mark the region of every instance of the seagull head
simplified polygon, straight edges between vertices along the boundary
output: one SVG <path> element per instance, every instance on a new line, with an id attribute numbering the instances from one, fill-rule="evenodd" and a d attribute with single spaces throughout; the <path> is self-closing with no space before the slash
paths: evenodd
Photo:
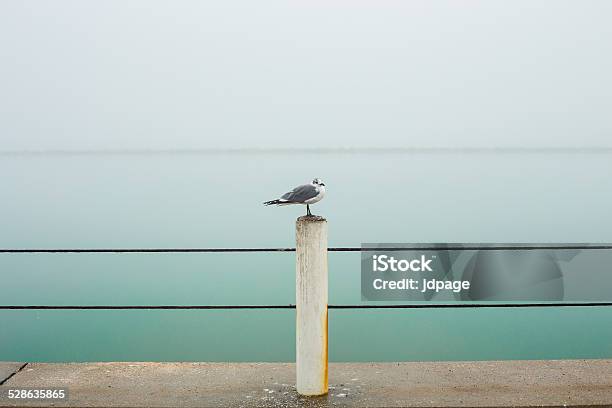
<path id="1" fill-rule="evenodd" d="M 319 178 L 315 178 L 312 182 L 313 185 L 318 186 L 325 186 L 324 182 L 320 179 Z"/>

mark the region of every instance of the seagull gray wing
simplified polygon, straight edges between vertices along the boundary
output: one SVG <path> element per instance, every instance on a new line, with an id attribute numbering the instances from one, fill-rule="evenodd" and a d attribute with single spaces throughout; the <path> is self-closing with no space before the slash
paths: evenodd
<path id="1" fill-rule="evenodd" d="M 283 195 L 280 199 L 290 202 L 302 203 L 317 196 L 318 192 L 315 186 L 310 184 L 305 184 L 307 185 L 302 185 L 295 188 L 291 191 Z"/>

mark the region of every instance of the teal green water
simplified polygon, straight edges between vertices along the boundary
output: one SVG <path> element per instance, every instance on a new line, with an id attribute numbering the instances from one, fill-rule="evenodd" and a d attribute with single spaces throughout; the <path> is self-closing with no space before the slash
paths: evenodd
<path id="1" fill-rule="evenodd" d="M 312 210 L 329 218 L 329 246 L 358 246 L 363 242 L 547 242 L 612 242 L 612 156 L 604 154 L 301 154 L 248 154 L 204 155 L 0 157 L 3 198 L 0 202 L 0 248 L 67 247 L 274 247 L 294 246 L 294 219 L 304 211 L 299 207 L 267 208 L 260 205 L 296 184 L 321 176 L 328 186 L 328 196 Z M 0 254 L 0 304 L 283 304 L 294 303 L 294 261 L 292 253 L 235 254 Z M 0 311 L 0 360 L 45 361 L 106 361 L 116 360 L 183 361 L 290 361 L 294 359 L 294 311 L 290 310 L 214 311 Z M 334 361 L 379 361 L 592 358 L 612 357 L 612 308 L 544 309 L 330 310 L 330 359 Z M 331 253 L 330 258 L 330 304 L 360 303 L 360 259 L 357 253 Z"/>

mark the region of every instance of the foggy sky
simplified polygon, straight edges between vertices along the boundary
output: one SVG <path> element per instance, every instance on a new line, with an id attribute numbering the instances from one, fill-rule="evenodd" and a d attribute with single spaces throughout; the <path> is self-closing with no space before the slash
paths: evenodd
<path id="1" fill-rule="evenodd" d="M 373 146 L 612 146 L 612 115 L 610 111 L 612 90 L 612 1 L 499 1 L 283 0 L 161 1 L 7 0 L 0 2 L 0 150 L 39 149 L 76 149 Z"/>

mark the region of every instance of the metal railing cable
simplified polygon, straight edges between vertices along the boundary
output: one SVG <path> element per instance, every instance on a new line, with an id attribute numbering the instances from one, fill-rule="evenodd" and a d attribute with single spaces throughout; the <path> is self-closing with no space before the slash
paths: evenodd
<path id="1" fill-rule="evenodd" d="M 0 248 L 0 253 L 219 253 L 264 252 L 295 252 L 295 248 L 291 247 L 281 247 L 279 248 L 31 248 Z M 577 249 L 590 250 L 608 250 L 612 249 L 612 245 L 606 244 L 579 244 L 557 245 L 553 244 L 547 245 L 518 245 L 514 246 L 494 245 L 467 245 L 450 244 L 446 245 L 418 246 L 394 247 L 378 247 L 374 248 L 362 247 L 329 247 L 328 252 L 360 252 L 383 251 L 403 251 L 412 250 L 417 251 L 454 250 L 521 250 L 525 251 L 532 250 L 573 250 Z"/>
<path id="2" fill-rule="evenodd" d="M 0 305 L 0 310 L 214 310 L 257 309 L 294 309 L 297 307 L 291 303 L 287 305 Z M 443 308 L 521 308 L 544 307 L 589 307 L 612 306 L 612 302 L 570 302 L 548 303 L 461 303 L 439 303 L 393 304 L 384 304 L 328 305 L 328 309 L 420 309 Z"/>

